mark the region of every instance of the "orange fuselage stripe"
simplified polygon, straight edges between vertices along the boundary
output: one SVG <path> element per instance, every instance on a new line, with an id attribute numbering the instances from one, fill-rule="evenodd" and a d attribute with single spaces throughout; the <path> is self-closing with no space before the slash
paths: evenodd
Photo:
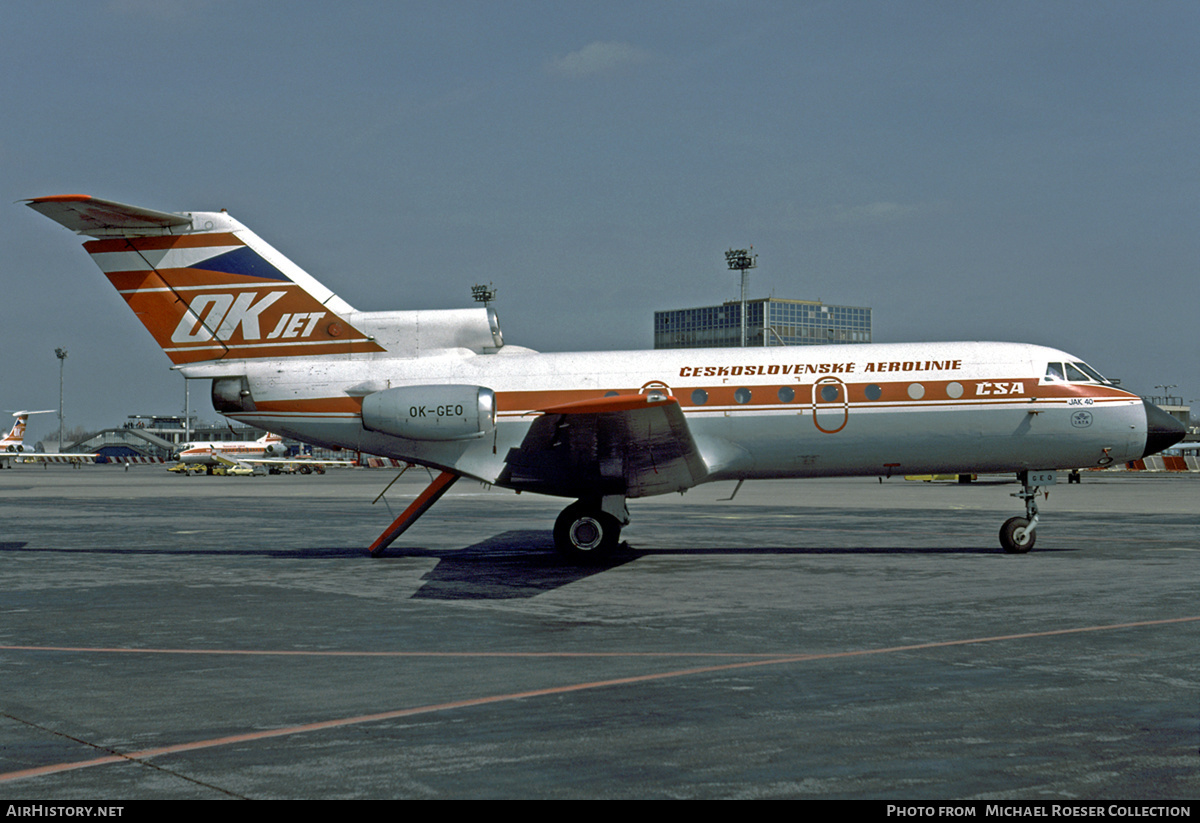
<path id="1" fill-rule="evenodd" d="M 835 400 L 824 400 L 817 394 L 817 407 L 850 405 L 855 408 L 919 408 L 943 405 L 968 405 L 983 408 L 1002 403 L 1048 402 L 1058 406 L 1073 400 L 1128 402 L 1137 398 L 1120 390 L 1104 386 L 1076 384 L 1058 385 L 1038 385 L 1034 379 L 1006 381 L 1000 380 L 920 381 L 926 392 L 921 398 L 913 399 L 907 390 L 911 382 L 837 384 L 846 388 Z M 507 417 L 546 412 L 565 413 L 599 412 L 640 405 L 638 389 L 612 389 L 617 395 L 608 397 L 594 389 L 499 391 L 495 394 L 498 414 Z M 748 386 L 752 397 L 745 403 L 738 403 L 735 393 L 741 387 L 733 385 L 679 388 L 674 399 L 686 410 L 700 411 L 707 408 L 729 406 L 747 410 L 768 408 L 811 407 L 813 403 L 812 384 L 782 384 L 795 390 L 793 401 L 782 401 L 778 395 L 778 386 Z M 362 399 L 357 397 L 327 397 L 300 399 L 255 401 L 258 413 L 353 415 L 361 413 Z M 985 390 L 994 386 L 1021 386 L 1019 393 L 978 394 L 977 384 L 985 384 Z M 707 393 L 706 403 L 693 402 L 692 393 L 698 389 Z M 963 392 L 955 398 L 947 391 L 951 383 L 961 384 Z M 879 396 L 868 400 L 867 386 L 879 386 Z"/>

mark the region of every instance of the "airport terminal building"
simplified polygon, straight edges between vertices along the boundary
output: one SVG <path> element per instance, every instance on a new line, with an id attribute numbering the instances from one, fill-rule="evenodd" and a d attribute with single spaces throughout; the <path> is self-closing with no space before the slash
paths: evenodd
<path id="1" fill-rule="evenodd" d="M 872 308 L 866 307 L 836 306 L 817 301 L 779 299 L 771 297 L 747 301 L 747 345 L 756 347 L 827 344 L 868 343 L 872 342 Z M 718 306 L 656 311 L 654 318 L 654 349 L 722 347 L 741 346 L 741 301 L 730 301 Z"/>

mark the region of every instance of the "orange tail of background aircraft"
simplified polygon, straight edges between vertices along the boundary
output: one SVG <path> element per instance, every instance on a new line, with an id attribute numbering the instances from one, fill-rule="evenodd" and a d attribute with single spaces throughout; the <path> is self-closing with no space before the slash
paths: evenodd
<path id="1" fill-rule="evenodd" d="M 10 432 L 0 439 L 0 451 L 7 452 L 18 452 L 24 450 L 24 438 L 29 414 L 48 413 L 54 410 L 23 411 L 13 412 L 15 420 L 14 425 Z"/>
<path id="2" fill-rule="evenodd" d="M 9 451 L 20 451 L 23 445 L 24 435 L 27 423 L 28 412 L 18 412 L 13 414 L 16 419 L 13 427 L 10 432 L 0 439 L 0 450 Z"/>

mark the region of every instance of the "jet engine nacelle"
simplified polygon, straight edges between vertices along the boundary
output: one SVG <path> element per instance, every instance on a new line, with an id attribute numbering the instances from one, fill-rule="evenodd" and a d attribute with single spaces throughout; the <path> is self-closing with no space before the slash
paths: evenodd
<path id="1" fill-rule="evenodd" d="M 264 451 L 264 456 L 270 457 L 285 456 L 289 453 L 289 447 L 283 443 L 272 443 L 265 446 Z"/>
<path id="2" fill-rule="evenodd" d="M 495 429 L 495 396 L 492 390 L 484 387 L 464 385 L 401 386 L 364 396 L 362 411 L 363 427 L 369 430 L 413 440 L 436 441 L 452 441 L 479 438 Z"/>

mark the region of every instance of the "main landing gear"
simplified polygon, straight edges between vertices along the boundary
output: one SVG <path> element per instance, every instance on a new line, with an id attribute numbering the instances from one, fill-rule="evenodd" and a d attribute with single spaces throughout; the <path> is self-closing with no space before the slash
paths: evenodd
<path id="1" fill-rule="evenodd" d="M 1033 548 L 1036 538 L 1035 532 L 1038 522 L 1038 511 L 1036 497 L 1042 485 L 1054 485 L 1056 476 L 1054 471 L 1021 471 L 1016 475 L 1022 486 L 1022 491 L 1011 494 L 1025 502 L 1026 516 L 1011 518 L 1004 523 L 999 533 L 1000 543 L 1006 553 L 1016 554 L 1027 553 Z"/>
<path id="2" fill-rule="evenodd" d="M 556 549 L 566 558 L 575 562 L 598 562 L 610 555 L 618 547 L 621 528 L 630 521 L 624 497 L 615 495 L 600 498 L 582 499 L 567 507 L 557 518 L 553 531 Z"/>
<path id="3" fill-rule="evenodd" d="M 567 559 L 577 563 L 598 563 L 610 555 L 618 548 L 621 529 L 630 521 L 623 494 L 582 498 L 566 508 L 557 518 L 554 529 L 555 548 Z M 372 544 L 368 550 L 371 556 L 378 557 L 450 488 L 458 479 L 458 475 L 443 471 L 431 483 Z"/>

